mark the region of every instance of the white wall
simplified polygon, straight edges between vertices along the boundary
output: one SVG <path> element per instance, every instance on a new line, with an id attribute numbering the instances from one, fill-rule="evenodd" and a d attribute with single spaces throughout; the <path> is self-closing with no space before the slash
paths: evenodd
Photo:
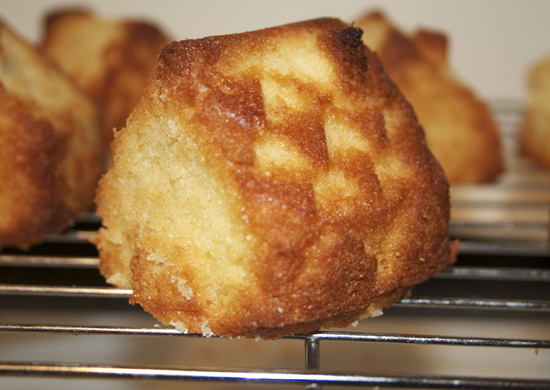
<path id="1" fill-rule="evenodd" d="M 205 36 L 238 32 L 324 16 L 333 16 L 351 22 L 366 11 L 376 8 L 383 10 L 404 29 L 409 30 L 420 26 L 445 31 L 450 39 L 452 64 L 457 74 L 484 98 L 525 98 L 525 73 L 530 64 L 542 57 L 550 54 L 550 1 L 540 0 L 521 1 L 517 0 L 387 0 L 383 1 L 357 0 L 282 0 L 270 1 L 248 0 L 176 0 L 75 0 L 71 1 L 51 0 L 0 0 L 0 15 L 22 34 L 34 41 L 39 40 L 43 15 L 49 10 L 72 5 L 87 5 L 105 16 L 146 18 L 161 24 L 175 39 L 196 38 Z"/>

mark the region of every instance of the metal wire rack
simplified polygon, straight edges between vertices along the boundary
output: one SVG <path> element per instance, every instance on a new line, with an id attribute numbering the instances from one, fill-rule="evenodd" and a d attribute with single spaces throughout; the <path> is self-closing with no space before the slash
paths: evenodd
<path id="1" fill-rule="evenodd" d="M 175 329 L 133 319 L 140 308 L 132 309 L 126 302 L 132 291 L 107 286 L 97 273 L 98 260 L 95 250 L 88 241 L 101 223 L 94 214 L 82 215 L 74 227 L 62 235 L 50 237 L 45 243 L 26 252 L 8 248 L 0 253 L 0 388 L 6 388 L 3 383 L 15 387 L 8 379 L 39 378 L 124 380 L 125 388 L 138 388 L 141 384 L 162 383 L 162 388 L 209 384 L 213 386 L 283 386 L 313 389 L 354 386 L 359 387 L 470 389 L 550 389 L 550 325 L 550 294 L 550 247 L 549 243 L 550 175 L 521 157 L 516 150 L 515 134 L 522 117 L 519 103 L 499 101 L 491 104 L 501 128 L 508 172 L 495 184 L 452 188 L 451 234 L 463 240 L 458 262 L 416 288 L 410 298 L 402 300 L 388 311 L 388 319 L 396 318 L 407 323 L 418 317 L 450 319 L 450 323 L 466 318 L 476 322 L 489 318 L 504 323 L 522 318 L 544 324 L 537 337 L 509 337 L 474 335 L 461 336 L 455 327 L 447 327 L 448 336 L 419 333 L 372 331 L 371 327 L 378 319 L 369 320 L 357 328 L 291 336 L 269 344 L 278 346 L 288 342 L 302 344 L 301 363 L 302 367 L 289 365 L 257 367 L 253 364 L 255 349 L 250 351 L 244 367 L 236 368 L 230 351 L 228 363 L 203 365 L 110 363 L 90 361 L 83 358 L 74 362 L 72 357 L 79 345 L 72 346 L 74 335 L 87 336 L 91 343 L 107 350 L 112 339 L 126 339 L 131 344 L 144 339 L 169 340 L 167 349 L 187 349 L 190 342 L 222 344 L 231 351 L 236 343 L 243 344 L 246 340 L 231 340 L 232 346 L 225 346 L 226 339 L 179 333 Z M 438 374 L 431 373 L 378 371 L 367 364 L 360 370 L 328 369 L 324 367 L 327 357 L 321 353 L 321 343 L 327 346 L 337 342 L 343 350 L 344 361 L 351 348 L 378 345 L 383 352 L 392 345 L 438 346 L 451 347 L 451 355 L 461 347 L 468 347 L 475 356 L 481 348 L 512 351 L 520 362 L 523 358 L 519 351 L 534 351 L 539 364 L 546 367 L 540 375 L 532 376 L 528 373 L 504 371 L 498 375 Z M 58 342 L 60 336 L 65 339 L 61 360 L 55 356 L 38 359 L 33 349 L 33 335 Z M 59 309 L 65 312 L 92 312 L 83 325 L 74 323 L 69 315 L 65 322 L 52 322 L 49 313 Z M 98 309 L 123 320 L 121 325 L 90 325 L 107 317 L 95 314 Z M 29 349 L 26 358 L 13 358 L 6 346 L 13 340 L 17 340 L 11 351 Z M 45 380 L 40 385 L 24 383 L 24 388 L 45 388 Z M 36 313 L 30 320 L 19 321 L 30 313 Z M 107 388 L 95 380 L 96 387 Z"/>

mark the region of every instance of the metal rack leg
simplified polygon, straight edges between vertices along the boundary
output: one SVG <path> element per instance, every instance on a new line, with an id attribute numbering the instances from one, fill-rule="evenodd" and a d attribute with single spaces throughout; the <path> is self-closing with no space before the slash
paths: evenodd
<path id="1" fill-rule="evenodd" d="M 312 337 L 307 337 L 305 340 L 305 368 L 308 370 L 318 370 L 321 368 L 320 347 L 320 340 L 316 338 Z M 321 390 L 321 385 L 315 383 L 311 383 L 306 386 L 306 390 Z"/>

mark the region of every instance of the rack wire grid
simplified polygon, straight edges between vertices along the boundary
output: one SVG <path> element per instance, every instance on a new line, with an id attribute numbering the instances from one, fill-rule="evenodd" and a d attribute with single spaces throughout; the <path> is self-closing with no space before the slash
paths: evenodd
<path id="1" fill-rule="evenodd" d="M 101 224 L 94 214 L 82 214 L 72 229 L 26 251 L 6 247 L 0 254 L 0 389 L 71 388 L 90 389 L 254 388 L 275 387 L 314 389 L 348 387 L 474 389 L 550 389 L 550 248 L 549 244 L 550 174 L 538 168 L 518 153 L 515 138 L 522 119 L 521 105 L 514 101 L 495 101 L 490 104 L 501 130 L 506 159 L 506 172 L 495 184 L 452 187 L 451 236 L 462 239 L 458 262 L 414 289 L 412 296 L 387 309 L 382 317 L 363 321 L 355 328 L 286 337 L 277 341 L 236 340 L 181 333 L 172 328 L 161 326 L 139 308 L 126 303 L 132 291 L 107 286 L 99 274 L 97 252 L 88 241 Z"/>

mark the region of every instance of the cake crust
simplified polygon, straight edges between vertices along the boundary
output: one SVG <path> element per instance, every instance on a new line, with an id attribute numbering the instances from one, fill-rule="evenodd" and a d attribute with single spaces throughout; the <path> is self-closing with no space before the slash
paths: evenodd
<path id="1" fill-rule="evenodd" d="M 105 224 L 94 240 L 100 251 L 100 270 L 110 283 L 134 289 L 131 299 L 162 322 L 184 331 L 225 336 L 275 338 L 288 334 L 310 332 L 325 327 L 346 326 L 405 296 L 412 286 L 426 279 L 455 260 L 456 248 L 448 238 L 448 184 L 438 163 L 429 152 L 412 108 L 385 73 L 379 60 L 361 42 L 361 31 L 335 19 L 320 19 L 251 32 L 170 43 L 161 50 L 159 65 L 143 97 L 113 144 L 114 165 L 100 182 L 96 203 Z"/>

